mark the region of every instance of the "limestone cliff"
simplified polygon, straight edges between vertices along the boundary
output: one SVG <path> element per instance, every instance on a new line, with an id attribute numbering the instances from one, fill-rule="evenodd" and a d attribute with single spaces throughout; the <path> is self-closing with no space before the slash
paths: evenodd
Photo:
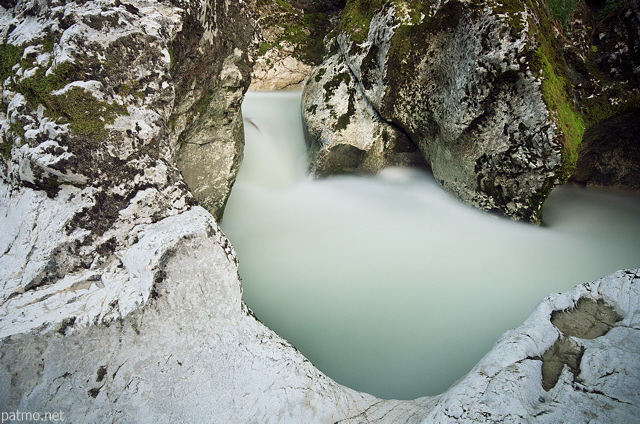
<path id="1" fill-rule="evenodd" d="M 248 10 L 246 2 L 208 0 L 187 2 L 8 0 L 0 1 L 2 96 L 0 127 L 3 154 L 0 173 L 0 413 L 59 413 L 65 422 L 154 423 L 195 422 L 235 423 L 260 422 L 518 422 L 535 418 L 537 422 L 580 421 L 587 415 L 591 421 L 623 422 L 638 416 L 638 369 L 640 339 L 638 329 L 639 270 L 619 272 L 610 277 L 545 299 L 522 327 L 506 334 L 467 377 L 441 396 L 410 401 L 385 401 L 342 387 L 322 374 L 286 341 L 262 325 L 242 302 L 236 255 L 211 214 L 218 212 L 238 159 L 238 131 L 238 107 L 250 71 L 245 50 L 253 22 L 236 21 Z M 194 172 L 211 173 L 221 194 L 181 175 L 207 162 L 188 162 L 190 152 L 207 148 L 216 158 L 226 157 L 225 164 Z M 586 330 L 575 328 L 574 322 L 589 323 Z M 191 190 L 209 210 L 197 205 Z"/>
<path id="2" fill-rule="evenodd" d="M 60 411 L 67 422 L 264 422 L 279 416 L 284 419 L 335 421 L 369 406 L 375 398 L 341 387 L 321 374 L 289 344 L 258 322 L 240 300 L 241 290 L 235 253 L 210 213 L 197 204 L 190 190 L 215 214 L 224 202 L 238 162 L 239 105 L 248 82 L 245 47 L 252 36 L 251 20 L 235 22 L 246 11 L 244 2 L 215 1 L 173 2 L 101 1 L 69 2 L 27 0 L 0 4 L 3 105 L 0 115 L 3 155 L 0 167 L 0 411 Z M 189 179 L 189 170 L 206 179 Z M 184 159 L 195 150 L 197 155 L 193 162 Z M 223 164 L 206 159 L 204 150 Z"/>
<path id="3" fill-rule="evenodd" d="M 517 219 L 541 223 L 543 202 L 553 187 L 566 181 L 574 170 L 585 127 L 634 106 L 638 98 L 638 84 L 609 83 L 587 89 L 585 81 L 595 81 L 588 66 L 595 59 L 588 41 L 575 36 L 573 49 L 567 49 L 569 44 L 559 23 L 550 16 L 547 3 L 540 1 L 514 2 L 454 0 L 442 2 L 348 2 L 332 46 L 333 52 L 317 70 L 304 90 L 304 113 L 312 159 L 311 169 L 318 175 L 357 171 L 374 171 L 397 162 L 392 158 L 397 146 L 413 145 L 430 165 L 436 178 L 445 189 L 462 199 L 485 210 L 494 210 Z M 608 100 L 615 106 L 598 106 L 607 98 L 603 91 L 616 95 Z M 618 36 L 627 50 L 636 48 Z M 630 90 L 625 97 L 620 86 Z M 633 9 L 638 2 L 627 2 Z M 615 85 L 618 91 L 608 90 Z"/>

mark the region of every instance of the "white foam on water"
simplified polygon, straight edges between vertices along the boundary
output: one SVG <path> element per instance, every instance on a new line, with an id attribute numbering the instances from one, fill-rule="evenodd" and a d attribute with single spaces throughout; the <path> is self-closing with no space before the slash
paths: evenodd
<path id="1" fill-rule="evenodd" d="M 640 266 L 640 195 L 567 186 L 555 189 L 544 207 L 545 226 L 539 227 L 486 214 L 464 204 L 445 193 L 427 172 L 404 169 L 387 169 L 377 176 L 343 176 L 312 180 L 305 176 L 306 158 L 300 115 L 300 93 L 249 93 L 243 106 L 246 139 L 245 158 L 225 212 L 222 226 L 238 253 L 245 301 L 265 324 L 290 341 L 322 371 L 343 385 L 384 398 L 409 399 L 441 393 L 473 367 L 504 331 L 519 325 L 542 298 L 621 269 Z"/>

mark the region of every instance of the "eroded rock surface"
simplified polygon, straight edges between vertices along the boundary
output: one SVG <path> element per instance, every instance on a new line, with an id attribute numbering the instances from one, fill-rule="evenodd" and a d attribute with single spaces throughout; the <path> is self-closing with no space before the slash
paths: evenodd
<path id="1" fill-rule="evenodd" d="M 636 83 L 628 83 L 628 76 L 640 68 L 628 69 L 615 59 L 619 56 L 635 56 L 635 34 L 631 28 L 600 44 L 600 53 L 586 33 L 605 40 L 613 30 L 601 36 L 590 25 L 602 25 L 610 20 L 589 15 L 575 25 L 574 37 L 568 40 L 559 25 L 550 18 L 545 2 L 455 1 L 422 4 L 393 2 L 350 2 L 345 9 L 338 33 L 329 49 L 334 52 L 318 69 L 305 87 L 304 114 L 312 156 L 312 170 L 319 175 L 334 173 L 332 163 L 355 162 L 349 168 L 358 171 L 371 171 L 364 163 L 382 155 L 378 146 L 387 144 L 390 151 L 396 144 L 371 127 L 392 127 L 397 135 L 393 140 L 408 139 L 429 163 L 437 180 L 447 191 L 480 208 L 539 223 L 543 203 L 553 187 L 566 181 L 574 170 L 580 144 L 585 128 L 637 105 L 640 92 Z M 607 77 L 601 77 L 594 64 L 599 60 L 601 69 L 610 68 Z M 638 2 L 628 2 L 626 9 L 635 17 Z M 363 152 L 354 156 L 354 149 L 344 147 L 351 146 Z M 337 158 L 343 151 L 349 153 L 347 158 Z M 370 114 L 358 113 L 363 109 L 373 110 Z"/>
<path id="2" fill-rule="evenodd" d="M 177 165 L 184 165 L 185 145 L 236 144 L 241 97 L 248 83 L 242 32 L 251 21 L 237 23 L 236 40 L 226 24 L 238 18 L 244 2 L 93 2 L 19 1 L 1 9 L 3 106 L 0 116 L 3 156 L 0 166 L 0 411 L 61 411 L 67 422 L 201 422 L 334 421 L 367 407 L 374 397 L 348 390 L 325 377 L 284 340 L 259 323 L 240 301 L 241 289 L 235 254 L 210 213 L 220 210 L 200 197 L 209 210 L 197 205 Z M 228 167 L 208 165 L 203 171 L 227 183 L 235 177 Z M 190 187 L 199 196 L 199 185 Z"/>
<path id="3" fill-rule="evenodd" d="M 254 56 L 254 63 L 250 91 L 262 91 L 301 88 L 313 70 L 321 61 L 325 53 L 324 38 L 333 27 L 338 13 L 344 6 L 344 1 L 340 0 L 303 1 L 291 0 L 280 1 L 272 0 L 254 0 L 253 17 L 257 25 L 256 37 L 258 46 Z"/>
<path id="4" fill-rule="evenodd" d="M 64 2 L 30 1 L 1 2 L 3 108 L 0 112 L 3 154 L 0 176 L 0 411 L 60 411 L 66 422 L 166 423 L 181 422 L 502 422 L 506 421 L 571 422 L 591 421 L 625 422 L 638 416 L 639 343 L 640 270 L 626 271 L 544 300 L 523 326 L 506 334 L 469 375 L 441 396 L 405 401 L 386 401 L 340 386 L 315 369 L 294 347 L 261 324 L 242 302 L 236 255 L 208 210 L 196 204 L 175 161 L 180 157 L 179 139 L 198 141 L 196 135 L 219 134 L 225 143 L 234 143 L 240 94 L 247 82 L 242 40 L 233 41 L 217 25 L 243 7 L 243 2 Z M 606 333 L 590 339 L 553 325 L 551 318 L 582 304 L 581 298 L 608 305 L 617 314 Z M 544 390 L 542 368 L 544 355 L 563 336 L 582 351 L 579 360 L 561 368 L 556 384 Z M 217 104 L 208 96 L 225 89 L 229 103 Z M 203 71 L 213 79 L 197 84 Z M 221 167 L 222 178 L 233 178 Z M 210 61 L 218 67 L 202 69 Z"/>

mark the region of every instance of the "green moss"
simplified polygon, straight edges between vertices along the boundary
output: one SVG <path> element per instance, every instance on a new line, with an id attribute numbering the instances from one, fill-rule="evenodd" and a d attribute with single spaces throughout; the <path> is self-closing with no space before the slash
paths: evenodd
<path id="1" fill-rule="evenodd" d="M 22 139 L 24 139 L 25 132 L 23 123 L 18 122 L 10 123 L 9 130 L 5 135 L 5 136 L 0 143 L 0 152 L 5 159 L 10 159 L 11 151 L 15 141 L 15 137 L 19 137 Z"/>
<path id="2" fill-rule="evenodd" d="M 48 103 L 51 115 L 58 118 L 63 122 L 68 122 L 71 128 L 76 134 L 84 136 L 91 139 L 97 139 L 105 136 L 106 132 L 105 125 L 113 123 L 116 117 L 126 113 L 126 109 L 122 106 L 99 101 L 89 92 L 79 87 L 74 87 L 60 95 L 51 96 Z"/>
<path id="3" fill-rule="evenodd" d="M 79 135 L 94 139 L 102 137 L 106 134 L 105 125 L 113 122 L 117 115 L 126 113 L 126 109 L 122 106 L 99 101 L 89 92 L 79 87 L 74 87 L 62 94 L 56 95 L 52 93 L 63 88 L 68 84 L 81 78 L 81 71 L 77 65 L 66 62 L 61 64 L 47 75 L 45 69 L 39 68 L 33 76 L 17 82 L 15 88 L 24 95 L 30 108 L 34 109 L 40 104 L 45 106 L 50 117 L 58 120 L 62 123 L 69 123 L 72 130 Z"/>
<path id="4" fill-rule="evenodd" d="M 564 28 L 568 24 L 578 6 L 582 3 L 582 0 L 547 0 L 547 6 L 551 17 L 558 21 Z"/>
<path id="5" fill-rule="evenodd" d="M 316 65 L 321 63 L 325 52 L 324 47 L 324 38 L 332 26 L 328 16 L 324 13 L 306 12 L 296 8 L 284 0 L 263 0 L 258 2 L 259 6 L 267 7 L 268 13 L 263 19 L 262 26 L 276 28 L 281 30 L 277 36 L 260 44 L 257 55 L 262 56 L 272 49 L 281 49 L 284 42 L 292 44 L 295 48 L 293 56 L 305 63 Z"/>
<path id="6" fill-rule="evenodd" d="M 137 98 L 142 99 L 146 97 L 145 93 L 141 89 L 141 85 L 137 82 L 126 82 L 119 85 L 116 90 L 117 94 L 123 98 L 131 95 Z"/>
<path id="7" fill-rule="evenodd" d="M 25 96 L 27 103 L 31 108 L 35 108 L 39 103 L 47 106 L 51 97 L 51 92 L 62 89 L 69 83 L 79 79 L 79 71 L 74 63 L 64 62 L 47 75 L 45 68 L 38 68 L 33 76 L 23 79 L 16 83 L 16 89 Z"/>
<path id="8" fill-rule="evenodd" d="M 380 0 L 365 1 L 359 0 L 347 0 L 338 29 L 343 32 L 347 33 L 355 43 L 360 43 L 366 40 L 369 30 L 371 21 L 374 15 L 384 6 L 391 3 L 390 1 Z"/>
<path id="9" fill-rule="evenodd" d="M 577 160 L 577 154 L 585 129 L 585 125 L 583 117 L 568 94 L 568 88 L 566 78 L 554 68 L 550 61 L 548 53 L 544 54 L 541 46 L 537 51 L 536 58 L 539 62 L 542 72 L 543 79 L 542 86 L 542 92 L 543 98 L 550 111 L 557 114 L 556 121 L 564 137 L 563 145 L 565 162 L 563 167 L 567 178 L 573 169 Z"/>
<path id="10" fill-rule="evenodd" d="M 12 68 L 20 62 L 22 58 L 24 50 L 23 48 L 15 46 L 11 44 L 0 45 L 0 83 L 4 82 L 6 79 L 8 77 L 14 73 Z"/>
<path id="11" fill-rule="evenodd" d="M 263 56 L 270 50 L 275 47 L 280 47 L 278 42 L 264 42 L 260 44 L 257 54 L 259 56 Z"/>
<path id="12" fill-rule="evenodd" d="M 54 47 L 56 43 L 56 38 L 53 36 L 47 36 L 42 38 L 39 42 L 42 45 L 41 50 L 42 53 L 48 53 L 53 52 Z"/>
<path id="13" fill-rule="evenodd" d="M 549 182 L 542 190 L 541 196 L 546 196 L 553 186 L 553 184 L 564 183 L 574 171 L 577 160 L 578 153 L 586 127 L 585 118 L 582 110 L 578 107 L 568 68 L 563 56 L 562 43 L 555 35 L 553 22 L 550 10 L 538 8 L 534 10 L 537 17 L 536 21 L 530 21 L 530 29 L 538 44 L 538 48 L 530 56 L 529 64 L 533 73 L 541 76 L 541 90 L 543 99 L 552 118 L 559 130 L 558 136 L 562 144 L 561 152 L 562 160 L 562 166 L 557 170 L 553 183 Z M 532 1 L 528 0 L 529 7 L 536 6 Z"/>

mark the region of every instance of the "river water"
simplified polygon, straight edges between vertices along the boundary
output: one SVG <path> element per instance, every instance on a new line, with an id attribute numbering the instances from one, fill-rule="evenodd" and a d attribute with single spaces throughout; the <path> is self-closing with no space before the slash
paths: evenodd
<path id="1" fill-rule="evenodd" d="M 544 226 L 538 227 L 490 215 L 465 205 L 441 190 L 429 174 L 414 170 L 389 169 L 376 176 L 343 176 L 312 180 L 306 176 L 306 157 L 300 114 L 300 92 L 248 93 L 243 106 L 246 140 L 245 157 L 221 224 L 238 253 L 245 301 L 261 321 L 294 344 L 319 369 L 341 384 L 385 398 L 408 399 L 441 393 L 473 367 L 505 331 L 521 324 L 540 300 L 550 293 L 565 291 L 576 284 L 597 279 L 619 269 L 640 266 L 640 195 L 567 186 L 556 188 L 544 206 Z"/>

